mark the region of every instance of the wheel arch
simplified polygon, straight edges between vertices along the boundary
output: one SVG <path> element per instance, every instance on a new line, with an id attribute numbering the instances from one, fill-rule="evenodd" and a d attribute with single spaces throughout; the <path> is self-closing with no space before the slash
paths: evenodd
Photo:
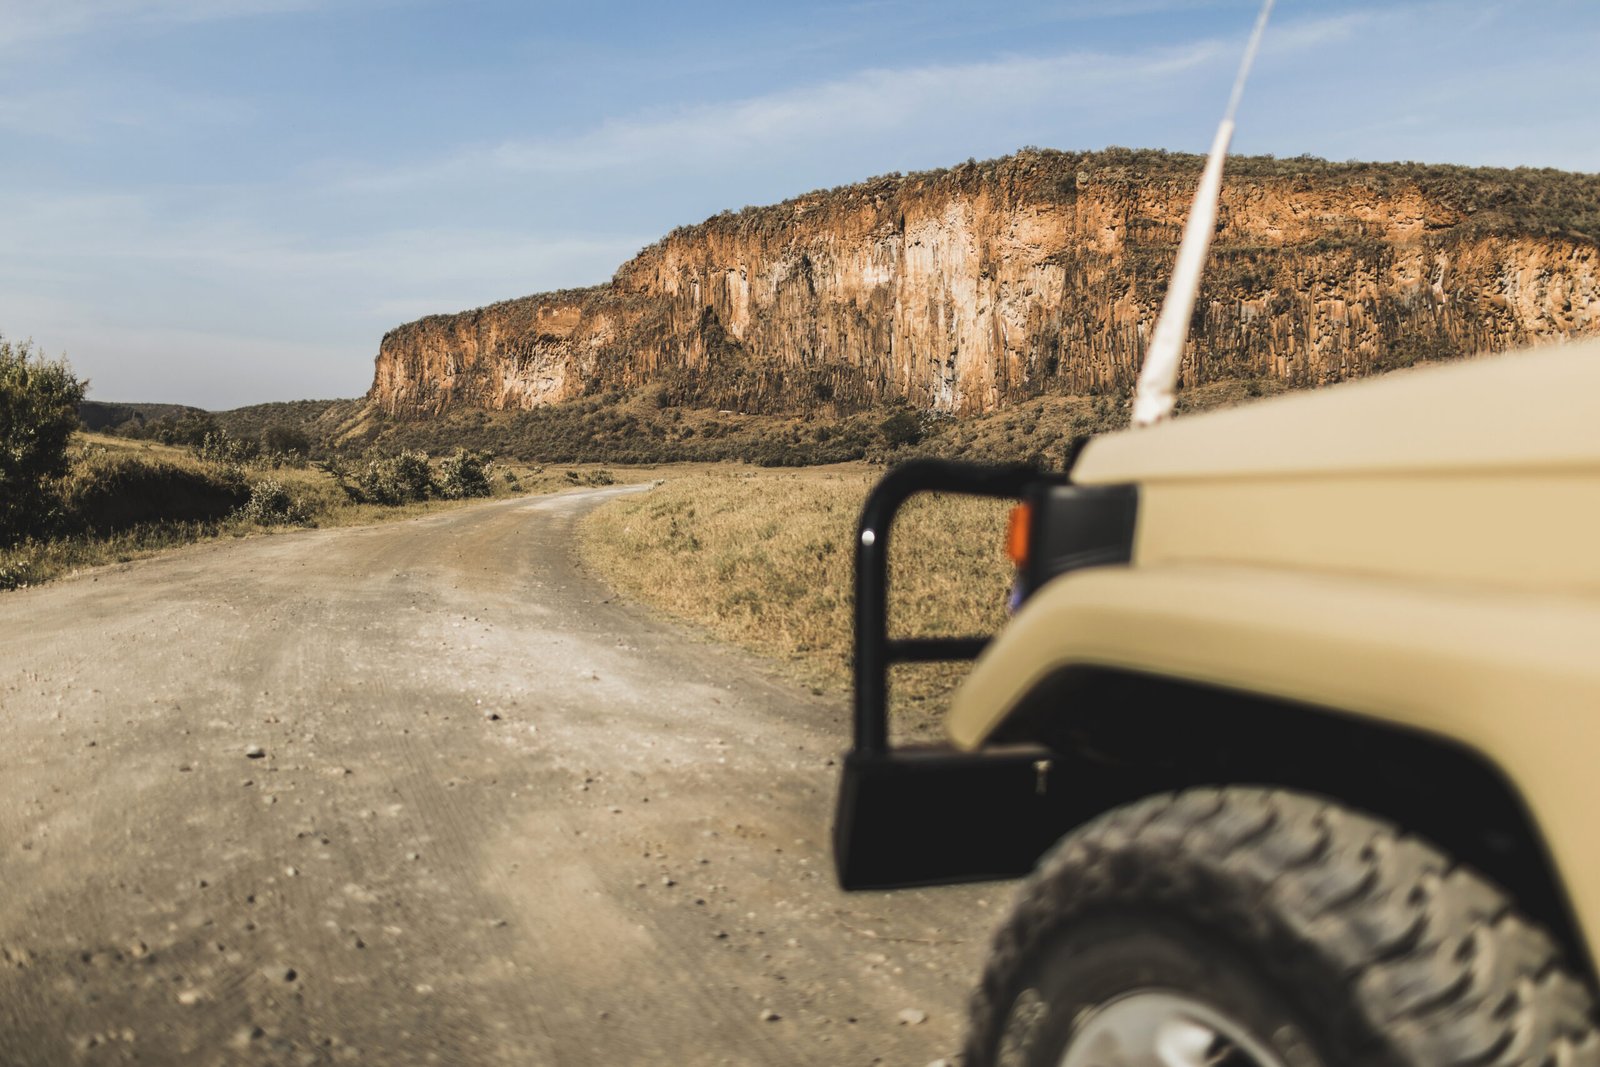
<path id="1" fill-rule="evenodd" d="M 1440 848 L 1498 883 L 1565 948 L 1571 964 L 1595 988 L 1600 974 L 1552 854 L 1528 805 L 1505 772 L 1488 756 L 1452 739 L 1365 716 L 1192 681 L 1122 669 L 1079 666 L 1056 671 L 1017 705 L 993 740 L 1042 742 L 1059 756 L 1053 769 L 1071 800 L 1064 816 L 1069 829 L 1120 805 L 1155 794 L 1199 786 L 1258 785 L 1321 795 L 1389 821 Z"/>

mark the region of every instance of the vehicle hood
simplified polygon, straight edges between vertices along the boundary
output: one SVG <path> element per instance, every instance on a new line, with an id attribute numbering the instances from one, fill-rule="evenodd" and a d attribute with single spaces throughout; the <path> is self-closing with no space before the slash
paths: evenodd
<path id="1" fill-rule="evenodd" d="M 1139 483 L 1303 475 L 1550 472 L 1600 469 L 1600 341 L 1586 341 L 1404 370 L 1379 377 L 1286 395 L 1227 410 L 1182 416 L 1156 427 L 1104 435 L 1089 444 L 1072 473 L 1078 484 Z"/>

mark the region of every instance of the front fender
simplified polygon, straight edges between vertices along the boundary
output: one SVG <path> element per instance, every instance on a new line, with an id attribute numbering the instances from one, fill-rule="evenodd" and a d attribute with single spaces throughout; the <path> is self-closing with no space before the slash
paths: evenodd
<path id="1" fill-rule="evenodd" d="M 1172 566 L 1093 569 L 1063 576 L 1037 593 L 985 651 L 953 700 L 946 727 L 955 745 L 969 750 L 983 745 L 1036 687 L 1070 667 L 1103 667 L 1178 679 L 1332 709 L 1445 737 L 1479 752 L 1519 793 L 1542 832 L 1580 921 L 1592 940 L 1600 930 L 1600 850 L 1590 847 L 1590 825 L 1600 805 L 1600 777 L 1593 773 L 1600 737 L 1600 604 L 1584 598 L 1487 591 L 1231 566 Z"/>

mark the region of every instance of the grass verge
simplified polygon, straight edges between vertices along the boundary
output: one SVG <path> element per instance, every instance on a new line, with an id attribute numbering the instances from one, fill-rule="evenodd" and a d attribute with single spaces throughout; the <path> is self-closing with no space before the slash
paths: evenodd
<path id="1" fill-rule="evenodd" d="M 882 471 L 862 464 L 800 470 L 722 468 L 671 476 L 653 492 L 613 500 L 587 517 L 580 530 L 580 551 L 585 562 L 621 592 L 723 639 L 783 662 L 814 691 L 845 695 L 850 682 L 854 530 L 862 503 Z M 1007 502 L 933 496 L 914 499 L 897 520 L 890 550 L 890 636 L 980 634 L 1002 625 L 1012 570 L 1002 554 Z M 898 666 L 890 678 L 896 724 L 918 735 L 928 734 L 965 665 Z"/>
<path id="2" fill-rule="evenodd" d="M 0 548 L 0 590 L 36 585 L 82 569 L 133 560 L 193 542 L 228 536 L 238 537 L 296 527 L 338 527 L 407 518 L 470 503 L 473 498 L 430 498 L 393 505 L 356 501 L 334 473 L 317 467 L 222 462 L 199 458 L 189 449 L 98 434 L 78 434 L 74 439 L 71 468 L 59 485 L 61 515 L 56 516 L 56 535 Z M 497 462 L 486 470 L 489 498 L 531 494 L 652 477 L 649 471 L 619 473 L 580 464 L 555 467 Z"/>

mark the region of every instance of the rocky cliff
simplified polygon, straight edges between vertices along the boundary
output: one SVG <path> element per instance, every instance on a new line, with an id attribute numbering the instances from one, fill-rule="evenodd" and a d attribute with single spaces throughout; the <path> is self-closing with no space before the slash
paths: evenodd
<path id="1" fill-rule="evenodd" d="M 400 326 L 383 337 L 370 398 L 392 415 L 425 415 L 453 406 L 525 408 L 614 389 L 657 388 L 666 401 L 754 411 L 848 410 L 887 400 L 959 414 L 983 412 L 1044 392 L 1117 392 L 1131 387 L 1156 316 L 1202 160 L 1196 156 L 1120 150 L 1083 154 L 1026 150 L 1004 159 L 932 173 L 890 176 L 712 219 L 674 232 L 621 267 L 608 285 L 532 296 Z M 1183 367 L 1184 385 L 1230 377 L 1271 377 L 1302 384 L 1332 381 L 1409 363 L 1600 331 L 1600 176 L 1554 172 L 1243 158 L 1230 161 L 1219 224 Z"/>

